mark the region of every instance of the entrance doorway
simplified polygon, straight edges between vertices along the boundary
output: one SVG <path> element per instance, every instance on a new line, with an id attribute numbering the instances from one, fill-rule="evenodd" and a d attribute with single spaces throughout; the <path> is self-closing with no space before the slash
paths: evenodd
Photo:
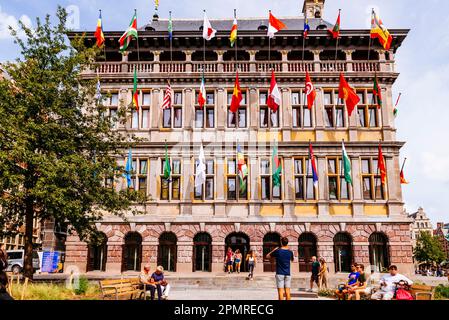
<path id="1" fill-rule="evenodd" d="M 177 254 L 177 238 L 175 234 L 171 232 L 163 232 L 159 238 L 158 259 L 158 265 L 162 266 L 166 271 L 176 272 Z"/>
<path id="2" fill-rule="evenodd" d="M 280 245 L 280 241 L 281 237 L 278 233 L 269 233 L 264 236 L 263 243 L 263 260 L 264 272 L 275 272 L 276 270 L 276 263 L 275 258 L 271 258 L 271 259 L 266 258 L 266 255 L 276 248 L 281 246 Z"/>
<path id="3" fill-rule="evenodd" d="M 107 236 L 102 232 L 99 236 L 92 240 L 88 247 L 88 257 L 87 272 L 94 271 L 106 271 L 107 253 Z"/>
<path id="4" fill-rule="evenodd" d="M 225 255 L 229 246 L 233 251 L 234 253 L 237 249 L 241 252 L 242 256 L 241 269 L 242 272 L 247 272 L 248 270 L 247 269 L 246 256 L 250 249 L 250 242 L 249 238 L 246 234 L 242 233 L 233 233 L 229 235 L 228 235 L 225 240 Z"/>
<path id="5" fill-rule="evenodd" d="M 298 240 L 299 245 L 298 249 L 298 253 L 299 271 L 302 272 L 312 272 L 312 266 L 311 259 L 313 256 L 317 256 L 317 238 L 313 233 L 307 232 L 302 234 L 301 234 Z"/>
<path id="6" fill-rule="evenodd" d="M 207 233 L 199 233 L 194 237 L 193 258 L 193 273 L 198 271 L 203 272 L 211 272 L 212 256 L 212 240 L 211 236 Z"/>
<path id="7" fill-rule="evenodd" d="M 379 232 L 374 232 L 369 238 L 369 245 L 370 263 L 375 272 L 382 272 L 388 269 L 389 263 L 388 237 L 384 234 Z"/>
<path id="8" fill-rule="evenodd" d="M 352 237 L 347 233 L 340 232 L 335 235 L 334 240 L 334 252 L 335 272 L 351 272 L 351 265 L 353 261 Z"/>
<path id="9" fill-rule="evenodd" d="M 142 238 L 140 234 L 136 232 L 129 232 L 125 237 L 125 243 L 123 249 L 122 271 L 141 271 L 142 249 Z"/>

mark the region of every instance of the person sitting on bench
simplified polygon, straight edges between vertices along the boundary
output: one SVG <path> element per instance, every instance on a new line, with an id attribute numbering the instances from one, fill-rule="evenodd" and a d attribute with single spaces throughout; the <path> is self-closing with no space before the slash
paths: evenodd
<path id="1" fill-rule="evenodd" d="M 158 300 L 167 300 L 169 295 L 170 290 L 170 286 L 164 277 L 164 269 L 161 265 L 156 268 L 156 271 L 152 274 L 151 279 L 155 282 L 153 282 L 156 286 L 156 287 L 158 294 Z"/>

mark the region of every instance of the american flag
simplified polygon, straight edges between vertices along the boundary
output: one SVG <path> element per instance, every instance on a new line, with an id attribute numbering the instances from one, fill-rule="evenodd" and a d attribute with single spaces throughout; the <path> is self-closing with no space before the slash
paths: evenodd
<path id="1" fill-rule="evenodd" d="M 163 105 L 162 103 L 161 109 L 167 109 L 172 107 L 172 100 L 173 92 L 170 83 L 168 83 L 166 88 L 165 95 L 163 101 Z"/>

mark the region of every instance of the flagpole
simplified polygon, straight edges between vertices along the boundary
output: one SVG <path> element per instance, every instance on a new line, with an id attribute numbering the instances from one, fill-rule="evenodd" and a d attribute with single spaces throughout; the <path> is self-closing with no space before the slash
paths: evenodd
<path id="1" fill-rule="evenodd" d="M 268 56 L 269 67 L 271 70 L 271 38 L 269 34 L 268 36 L 268 45 L 269 43 Z M 269 10 L 269 18 L 271 14 L 271 10 Z M 270 26 L 270 21 L 269 24 Z"/>
<path id="2" fill-rule="evenodd" d="M 302 54 L 302 62 L 304 62 L 305 54 L 305 29 L 303 32 L 303 37 Z M 307 19 L 307 11 L 305 11 L 304 16 L 304 26 L 305 26 Z"/>
<path id="3" fill-rule="evenodd" d="M 369 63 L 370 58 L 371 44 L 372 42 L 371 35 L 370 33 L 369 40 L 368 55 L 368 65 Z M 372 20 L 374 17 L 374 8 L 372 8 Z"/>
<path id="4" fill-rule="evenodd" d="M 375 193 L 374 202 L 377 202 L 377 189 L 378 177 L 377 177 L 379 174 L 379 163 L 380 159 L 378 157 L 377 166 L 375 181 Z M 379 139 L 379 145 L 381 148 L 381 139 Z M 382 181 L 381 182 L 382 184 Z"/>
<path id="5" fill-rule="evenodd" d="M 237 32 L 237 37 L 235 41 L 235 69 L 237 73 L 238 70 L 238 62 L 237 64 L 238 56 L 238 34 Z M 234 9 L 234 18 L 236 21 L 237 17 L 236 10 L 238 9 Z"/>
<path id="6" fill-rule="evenodd" d="M 402 165 L 401 170 L 401 172 L 403 172 L 407 159 L 408 158 L 405 158 Z"/>
<path id="7" fill-rule="evenodd" d="M 138 60 L 140 63 L 140 53 L 139 42 L 139 38 L 138 35 L 136 40 L 137 42 L 137 46 Z M 135 13 L 136 19 L 137 21 L 137 9 L 135 9 Z"/>
<path id="8" fill-rule="evenodd" d="M 335 64 L 337 61 L 338 50 L 339 42 L 339 38 L 340 38 L 338 34 L 336 41 L 336 45 L 335 56 Z M 340 18 L 341 10 L 341 9 L 339 9 L 339 16 Z M 340 29 L 340 26 L 339 27 Z"/>
<path id="9" fill-rule="evenodd" d="M 206 56 L 206 40 L 203 35 L 203 75 L 204 73 L 205 66 Z M 206 10 L 203 10 L 205 15 L 206 15 Z M 203 28 L 205 27 L 204 25 Z M 203 32 L 204 34 L 204 29 Z"/>
<path id="10" fill-rule="evenodd" d="M 106 38 L 103 40 L 105 40 L 103 46 L 104 53 L 105 57 L 105 62 L 107 62 L 106 47 Z M 100 11 L 101 23 L 101 29 L 104 34 L 103 26 L 102 11 L 100 8 L 99 13 Z"/>
<path id="11" fill-rule="evenodd" d="M 338 180 L 340 183 L 340 189 L 338 190 L 339 194 L 339 202 L 341 202 L 341 186 L 342 184 L 341 177 L 343 174 L 343 156 L 344 156 L 342 152 L 341 158 L 339 163 L 338 161 L 338 165 L 340 166 L 340 176 Z M 344 139 L 342 139 L 342 147 L 344 144 Z M 346 180 L 344 176 L 344 180 L 346 183 Z M 338 189 L 338 184 L 337 187 Z M 343 150 L 342 151 L 343 153 Z"/>
<path id="12" fill-rule="evenodd" d="M 306 181 L 304 193 L 304 199 L 307 204 L 308 199 L 307 194 L 308 191 L 309 169 L 311 165 L 311 156 L 310 151 L 311 139 L 309 139 L 308 152 L 308 159 L 306 171 Z"/>
<path id="13" fill-rule="evenodd" d="M 170 40 L 170 66 L 169 79 L 170 77 L 172 72 L 173 62 L 173 32 L 172 27 L 171 25 L 170 36 L 169 34 Z M 169 23 L 172 23 L 172 11 L 169 11 Z"/>

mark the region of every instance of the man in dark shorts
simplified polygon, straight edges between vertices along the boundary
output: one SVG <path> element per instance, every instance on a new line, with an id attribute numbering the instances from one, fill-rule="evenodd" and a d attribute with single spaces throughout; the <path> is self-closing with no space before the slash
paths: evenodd
<path id="1" fill-rule="evenodd" d="M 317 258 L 318 257 L 314 256 L 311 258 L 312 264 L 312 274 L 310 280 L 310 287 L 309 292 L 312 292 L 313 290 L 313 284 L 316 283 L 319 290 L 319 273 L 321 265 L 320 264 L 317 260 Z"/>
<path id="2" fill-rule="evenodd" d="M 279 300 L 284 300 L 284 294 L 285 296 L 285 300 L 291 300 L 291 263 L 294 258 L 293 252 L 288 248 L 288 238 L 284 237 L 281 240 L 281 247 L 275 249 L 265 256 L 269 259 L 276 258 L 276 281 L 278 292 L 278 296 Z"/>

